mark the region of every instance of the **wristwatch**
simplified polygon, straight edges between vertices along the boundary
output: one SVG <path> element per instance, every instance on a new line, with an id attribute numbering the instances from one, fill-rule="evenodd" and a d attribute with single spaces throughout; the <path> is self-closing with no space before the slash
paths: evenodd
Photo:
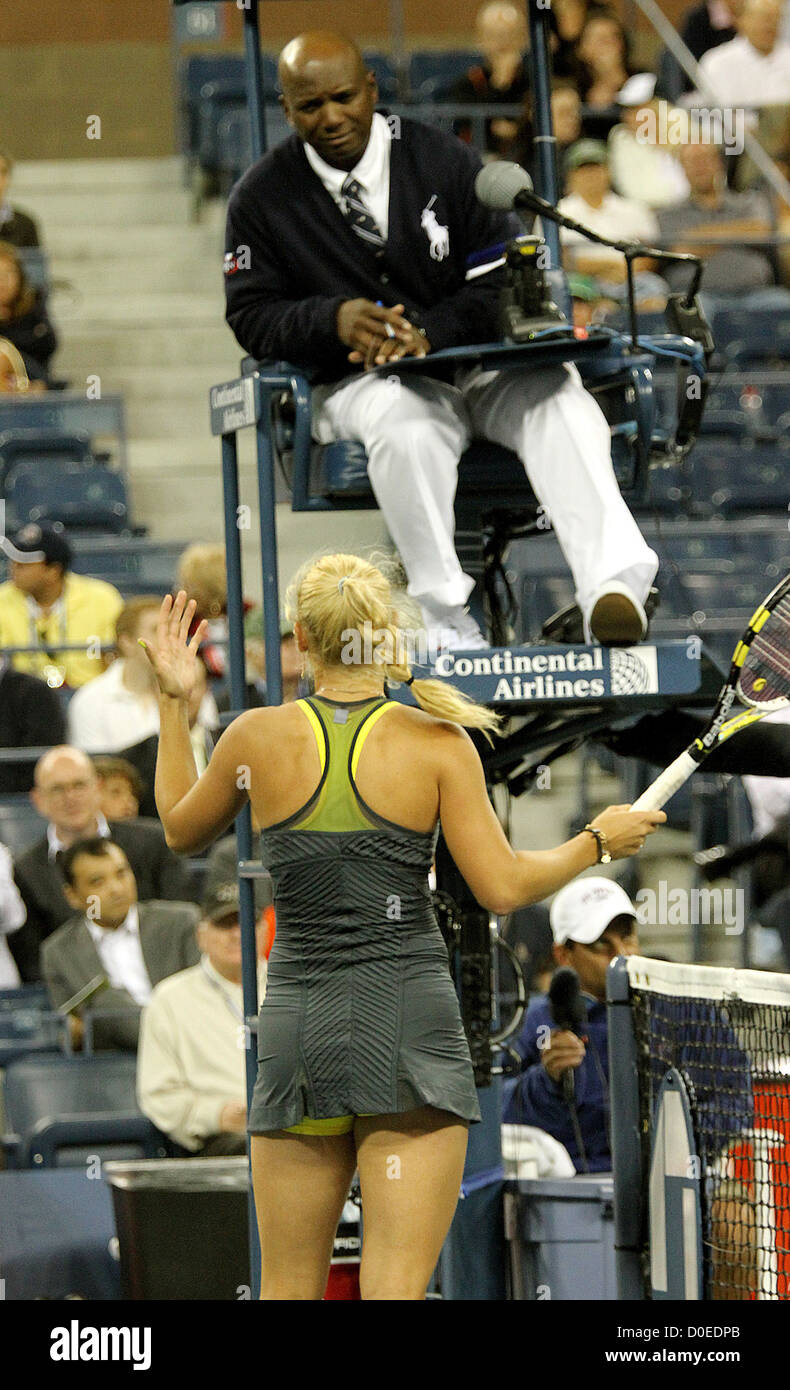
<path id="1" fill-rule="evenodd" d="M 588 823 L 583 830 L 592 834 L 596 840 L 598 855 L 597 862 L 600 864 L 609 864 L 612 860 L 612 856 L 609 851 L 607 838 L 602 830 Z"/>

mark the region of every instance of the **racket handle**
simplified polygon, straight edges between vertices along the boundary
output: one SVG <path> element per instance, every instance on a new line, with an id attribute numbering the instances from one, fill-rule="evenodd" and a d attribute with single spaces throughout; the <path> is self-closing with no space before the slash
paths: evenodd
<path id="1" fill-rule="evenodd" d="M 671 797 L 688 779 L 700 764 L 685 750 L 669 766 L 639 797 L 632 805 L 631 810 L 635 811 L 660 810 Z"/>

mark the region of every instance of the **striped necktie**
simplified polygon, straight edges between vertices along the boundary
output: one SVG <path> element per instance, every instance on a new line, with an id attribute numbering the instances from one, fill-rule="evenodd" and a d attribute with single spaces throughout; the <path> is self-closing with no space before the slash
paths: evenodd
<path id="1" fill-rule="evenodd" d="M 353 231 L 375 251 L 382 252 L 386 243 L 381 231 L 362 199 L 362 187 L 350 174 L 343 183 L 341 191 L 344 201 L 344 215 Z"/>

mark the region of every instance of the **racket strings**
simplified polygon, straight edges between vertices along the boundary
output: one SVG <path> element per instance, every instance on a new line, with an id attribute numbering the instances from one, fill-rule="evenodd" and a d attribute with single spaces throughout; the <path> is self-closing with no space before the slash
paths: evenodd
<path id="1" fill-rule="evenodd" d="M 739 695 L 749 704 L 764 706 L 774 704 L 780 706 L 790 700 L 790 593 L 787 593 L 775 606 L 760 630 L 754 636 L 745 656 L 738 684 Z"/>

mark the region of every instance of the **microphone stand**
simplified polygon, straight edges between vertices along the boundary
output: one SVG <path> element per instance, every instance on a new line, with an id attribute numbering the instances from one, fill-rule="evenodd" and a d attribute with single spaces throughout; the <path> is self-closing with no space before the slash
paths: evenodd
<path id="1" fill-rule="evenodd" d="M 613 240 L 595 232 L 583 224 L 562 213 L 552 204 L 533 192 L 523 191 L 517 195 L 516 205 L 549 220 L 559 226 L 578 233 L 588 240 L 622 253 L 626 262 L 629 323 L 633 351 L 639 351 L 633 264 L 634 260 L 641 257 L 648 257 L 663 263 L 685 263 L 694 267 L 694 274 L 690 286 L 685 295 L 677 295 L 675 299 L 680 310 L 689 313 L 694 310 L 701 318 L 701 311 L 695 302 L 702 276 L 703 266 L 701 259 L 693 254 L 672 252 L 634 242 Z M 703 323 L 711 344 L 705 352 L 712 351 L 713 343 L 709 328 L 703 317 Z"/>

